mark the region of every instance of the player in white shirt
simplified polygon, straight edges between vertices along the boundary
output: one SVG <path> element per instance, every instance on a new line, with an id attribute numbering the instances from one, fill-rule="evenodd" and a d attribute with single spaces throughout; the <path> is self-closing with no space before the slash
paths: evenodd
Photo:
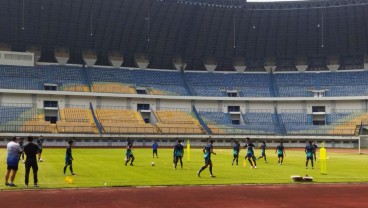
<path id="1" fill-rule="evenodd" d="M 7 145 L 7 169 L 5 177 L 5 184 L 6 186 L 15 187 L 14 181 L 18 168 L 19 159 L 19 155 L 21 152 L 22 151 L 19 144 L 17 142 L 17 137 L 13 137 L 11 143 L 10 141 Z M 10 178 L 10 184 L 9 181 L 9 176 Z"/>

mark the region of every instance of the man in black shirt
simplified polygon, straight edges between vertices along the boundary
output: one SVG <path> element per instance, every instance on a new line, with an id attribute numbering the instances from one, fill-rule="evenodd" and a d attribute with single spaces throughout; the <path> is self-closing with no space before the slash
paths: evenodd
<path id="1" fill-rule="evenodd" d="M 29 136 L 28 139 L 28 144 L 24 146 L 24 152 L 26 156 L 25 167 L 25 183 L 26 187 L 28 187 L 29 177 L 30 168 L 32 167 L 34 179 L 34 187 L 38 187 L 38 180 L 37 176 L 38 168 L 37 159 L 36 155 L 37 155 L 39 151 L 39 147 L 35 144 L 33 142 L 33 137 Z"/>
<path id="2" fill-rule="evenodd" d="M 69 167 L 70 171 L 73 176 L 77 175 L 73 172 L 72 162 L 73 160 L 72 151 L 71 147 L 72 149 L 73 141 L 71 140 L 69 141 L 68 142 L 69 146 L 67 146 L 66 150 L 65 161 L 65 165 L 63 169 L 63 172 L 65 176 L 66 174 L 66 170 L 69 165 Z"/>

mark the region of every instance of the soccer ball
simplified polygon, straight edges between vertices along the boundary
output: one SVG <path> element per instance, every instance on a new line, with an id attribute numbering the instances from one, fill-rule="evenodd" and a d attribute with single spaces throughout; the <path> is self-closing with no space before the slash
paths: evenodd
<path id="1" fill-rule="evenodd" d="M 151 162 L 151 166 L 155 166 L 155 162 Z"/>

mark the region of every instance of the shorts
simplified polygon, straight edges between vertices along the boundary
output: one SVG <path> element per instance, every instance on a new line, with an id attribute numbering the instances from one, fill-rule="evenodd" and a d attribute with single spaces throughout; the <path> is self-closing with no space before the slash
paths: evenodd
<path id="1" fill-rule="evenodd" d="M 36 152 L 38 153 L 42 153 L 42 148 L 38 148 L 40 149 Z"/>
<path id="2" fill-rule="evenodd" d="M 307 159 L 313 160 L 313 156 L 307 156 L 306 159 L 309 160 Z"/>
<path id="3" fill-rule="evenodd" d="M 153 150 L 153 154 L 157 154 L 157 150 Z"/>
<path id="4" fill-rule="evenodd" d="M 207 165 L 212 163 L 211 158 L 204 158 L 205 160 L 205 164 Z"/>
<path id="5" fill-rule="evenodd" d="M 66 160 L 65 163 L 65 165 L 72 165 L 72 160 Z"/>
<path id="6" fill-rule="evenodd" d="M 238 158 L 238 154 L 234 154 L 233 156 L 234 158 Z"/>
<path id="7" fill-rule="evenodd" d="M 182 156 L 175 156 L 175 161 L 179 161 L 177 160 L 182 159 Z"/>
<path id="8" fill-rule="evenodd" d="M 261 154 L 262 156 L 266 156 L 265 152 L 262 152 Z"/>
<path id="9" fill-rule="evenodd" d="M 246 157 L 251 158 L 253 157 L 253 154 L 251 153 L 247 153 Z"/>
<path id="10" fill-rule="evenodd" d="M 8 165 L 7 168 L 7 170 L 18 170 L 18 165 Z"/>
<path id="11" fill-rule="evenodd" d="M 128 155 L 126 155 L 126 158 L 129 159 L 133 158 L 135 156 L 132 154 Z"/>
<path id="12" fill-rule="evenodd" d="M 282 154 L 278 154 L 278 157 L 282 157 L 283 159 L 284 155 Z"/>

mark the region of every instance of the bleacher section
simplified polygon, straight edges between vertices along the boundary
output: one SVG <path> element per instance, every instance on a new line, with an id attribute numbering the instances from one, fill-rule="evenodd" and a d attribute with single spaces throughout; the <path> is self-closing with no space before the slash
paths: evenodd
<path id="1" fill-rule="evenodd" d="M 192 113 L 180 111 L 172 111 L 160 110 L 155 112 L 158 121 L 156 125 L 160 130 L 163 134 L 204 134 L 205 132 L 200 125 L 198 120 L 192 115 Z"/>
<path id="2" fill-rule="evenodd" d="M 288 135 L 356 135 L 357 133 L 356 131 L 360 123 L 363 118 L 361 113 L 334 113 L 326 115 L 327 121 L 327 125 L 314 125 L 308 118 L 309 115 L 306 113 L 281 113 L 280 115 L 282 122 L 285 128 Z"/>
<path id="3" fill-rule="evenodd" d="M 25 107 L 14 104 L 15 105 L 0 106 L 0 132 L 16 132 L 39 133 L 52 133 L 52 127 L 50 123 L 45 121 L 43 115 L 38 112 L 38 110 L 32 107 Z"/>
<path id="4" fill-rule="evenodd" d="M 152 134 L 157 133 L 157 129 L 151 124 L 146 124 L 143 119 L 139 112 L 131 110 L 113 109 L 95 109 L 95 112 L 98 119 L 103 128 L 104 132 L 110 134 L 126 134 L 130 133 L 139 134 Z"/>
<path id="5" fill-rule="evenodd" d="M 135 78 L 136 84 L 139 87 L 150 87 L 152 94 L 169 95 L 180 95 L 182 96 L 189 95 L 184 85 L 184 81 L 180 73 L 176 71 L 172 72 L 173 71 L 161 71 L 141 70 L 132 70 L 131 73 Z"/>
<path id="6" fill-rule="evenodd" d="M 310 97 L 314 96 L 311 90 L 326 90 L 325 96 L 361 96 L 368 95 L 368 71 L 318 72 L 308 72 L 302 73 L 296 72 L 270 74 L 264 73 L 206 73 L 185 72 L 184 75 L 176 71 L 140 70 L 133 70 L 117 68 L 104 68 L 92 67 L 85 69 L 81 67 L 52 65 L 31 67 L 0 65 L 0 89 L 44 90 L 44 84 L 52 84 L 58 86 L 58 90 L 71 91 L 80 91 L 84 92 L 89 91 L 95 92 L 110 93 L 135 94 L 135 88 L 140 87 L 146 88 L 148 94 L 185 96 L 190 94 L 188 88 L 193 89 L 195 95 L 200 96 L 215 96 L 222 97 L 227 96 L 226 91 L 238 91 L 238 96 L 243 97 L 270 97 L 274 96 L 287 97 Z"/>
<path id="7" fill-rule="evenodd" d="M 98 130 L 93 120 L 91 111 L 89 109 L 75 108 L 67 108 L 63 109 L 60 109 L 60 120 L 56 122 L 57 129 L 59 133 L 98 133 Z"/>
<path id="8" fill-rule="evenodd" d="M 134 80 L 131 76 L 130 71 L 126 69 L 106 68 L 91 67 L 87 69 L 88 71 L 89 78 L 92 84 L 91 89 L 93 92 L 110 93 L 133 94 L 135 94 L 134 84 Z"/>
<path id="9" fill-rule="evenodd" d="M 200 115 L 205 122 L 207 123 L 213 134 L 276 134 L 277 126 L 273 122 L 272 113 L 247 113 L 242 115 L 245 122 L 238 125 L 233 125 L 229 113 L 217 112 L 208 112 L 200 111 Z"/>
<path id="10" fill-rule="evenodd" d="M 109 82 L 94 82 L 92 85 L 92 89 L 91 87 L 92 92 L 107 93 L 112 93 L 129 94 L 135 94 L 135 90 L 133 85 L 121 83 Z"/>
<path id="11" fill-rule="evenodd" d="M 71 91 L 88 91 L 88 85 L 83 82 L 82 71 L 81 67 L 68 67 L 52 65 L 48 66 L 25 67 L 17 66 L 6 66 L 2 65 L 0 68 L 1 75 L 0 80 L 0 88 L 11 89 L 36 90 L 44 90 L 44 84 L 55 84 L 58 86 L 58 90 Z"/>
<path id="12" fill-rule="evenodd" d="M 274 81 L 279 91 L 279 96 L 282 97 L 311 97 L 314 95 L 308 90 L 312 90 L 316 89 L 315 85 L 315 79 L 316 81 L 315 75 L 317 74 L 311 73 L 284 73 L 280 74 L 275 74 L 274 77 Z"/>
<path id="13" fill-rule="evenodd" d="M 238 91 L 239 97 L 271 97 L 268 74 L 264 73 L 257 73 L 253 74 L 249 73 L 245 74 L 233 73 L 228 74 L 218 73 L 194 73 L 186 72 L 185 75 L 188 82 L 193 88 L 196 94 L 200 96 L 216 96 L 220 97 L 227 96 L 226 93 L 229 89 L 230 91 L 234 90 Z"/>

